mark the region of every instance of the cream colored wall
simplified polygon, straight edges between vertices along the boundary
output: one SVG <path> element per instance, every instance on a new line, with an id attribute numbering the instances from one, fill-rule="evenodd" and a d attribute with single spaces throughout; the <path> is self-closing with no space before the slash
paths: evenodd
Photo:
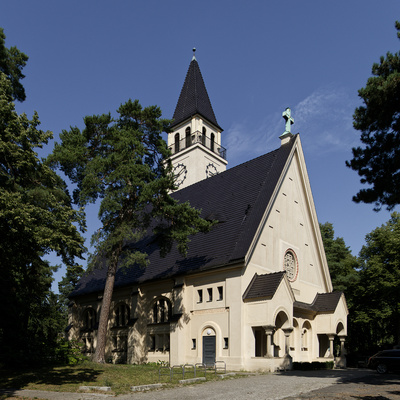
<path id="1" fill-rule="evenodd" d="M 211 163 L 215 165 L 218 173 L 226 171 L 227 162 L 220 157 L 217 156 L 201 144 L 196 144 L 186 149 L 181 151 L 171 158 L 172 164 L 174 166 L 181 164 L 185 165 L 187 169 L 187 173 L 186 178 L 183 183 L 179 188 L 180 189 L 198 182 L 206 178 L 206 172 L 207 166 Z"/>
<path id="2" fill-rule="evenodd" d="M 186 350 L 186 362 L 193 364 L 202 362 L 202 338 L 210 328 L 216 336 L 216 359 L 224 361 L 234 369 L 240 369 L 243 364 L 242 359 L 243 355 L 241 350 L 242 346 L 241 340 L 242 322 L 241 293 L 241 265 L 236 268 L 190 276 L 185 279 L 185 292 L 184 296 L 185 302 L 190 308 L 187 309 L 187 317 L 185 330 Z M 218 301 L 218 287 L 223 287 L 223 299 Z M 212 289 L 213 293 L 213 300 L 208 302 L 208 289 Z M 198 290 L 203 290 L 203 302 L 199 302 Z M 224 348 L 224 338 L 228 338 L 229 343 L 228 348 Z M 192 339 L 196 339 L 196 349 L 192 348 Z"/>
<path id="3" fill-rule="evenodd" d="M 179 164 L 185 165 L 187 169 L 186 179 L 179 188 L 180 189 L 189 186 L 206 178 L 206 171 L 207 167 L 211 162 L 216 167 L 217 173 L 224 172 L 226 169 L 227 161 L 201 144 L 194 144 L 188 148 L 180 151 L 172 156 L 171 160 L 173 167 Z M 198 115 L 192 117 L 192 119 L 176 127 L 174 131 L 168 134 L 168 146 L 172 146 L 175 141 L 175 134 L 179 132 L 180 140 L 184 139 L 186 134 L 185 131 L 188 126 L 191 128 L 191 133 L 197 132 L 201 132 L 204 126 L 206 129 L 206 134 L 207 138 L 211 138 L 211 133 L 215 133 L 215 146 L 217 147 L 221 146 L 221 132 L 212 125 Z"/>
<path id="4" fill-rule="evenodd" d="M 293 314 L 293 297 L 287 280 L 285 277 L 279 285 L 272 299 L 262 299 L 254 301 L 250 301 L 242 302 L 242 306 L 244 315 L 243 333 L 242 340 L 244 352 L 243 355 L 244 368 L 250 370 L 254 369 L 275 370 L 271 367 L 276 365 L 268 363 L 261 364 L 255 360 L 255 340 L 253 327 L 274 326 L 277 315 L 282 311 L 287 317 L 287 322 L 283 327 L 288 328 L 292 326 Z M 278 337 L 275 337 L 275 344 L 284 347 L 284 339 L 278 343 Z M 246 290 L 247 286 L 242 289 L 242 294 Z M 273 346 L 270 350 L 272 352 Z"/>
<path id="5" fill-rule="evenodd" d="M 128 363 L 167 360 L 171 365 L 202 362 L 202 338 L 209 328 L 216 337 L 216 359 L 226 361 L 228 369 L 272 369 L 279 367 L 282 361 L 256 358 L 254 349 L 255 343 L 252 326 L 274 325 L 276 316 L 280 310 L 287 314 L 289 327 L 293 324 L 293 300 L 311 303 L 317 293 L 329 292 L 332 288 L 321 239 L 300 142 L 298 141 L 294 155 L 276 191 L 274 199 L 267 210 L 246 259 L 247 267 L 240 265 L 230 268 L 225 268 L 160 282 L 149 283 L 136 288 L 117 289 L 114 293 L 113 306 L 120 301 L 127 301 L 131 308 L 131 316 L 138 319 L 129 330 L 128 340 L 129 346 Z M 314 319 L 307 316 L 296 316 L 295 329 L 291 341 L 293 345 L 292 355 L 296 361 L 312 361 L 317 357 L 318 351 L 317 333 L 334 333 L 339 320 L 346 330 L 347 309 L 343 298 L 334 315 L 320 315 Z M 299 272 L 296 280 L 290 284 L 285 277 L 272 299 L 258 302 L 243 302 L 242 296 L 255 273 L 264 274 L 283 270 L 283 257 L 288 247 L 296 253 L 299 265 Z M 160 297 L 169 299 L 174 307 L 173 314 L 183 314 L 179 320 L 163 326 L 147 325 L 153 302 Z M 208 152 L 199 148 L 189 154 L 181 151 L 173 160 L 174 165 L 180 162 L 187 163 L 189 171 L 201 170 L 205 174 Z M 167 326 L 170 331 L 170 352 L 149 352 L 148 340 L 149 332 L 163 333 Z M 94 296 L 79 299 L 79 304 L 70 309 L 71 320 L 81 318 L 81 311 L 90 304 L 98 311 L 101 304 Z M 310 324 L 312 336 L 307 354 L 301 352 L 298 345 L 301 326 L 306 322 Z M 223 300 L 218 300 L 218 287 L 223 287 Z M 79 328 L 75 326 L 71 331 L 71 336 L 78 336 Z M 194 119 L 190 123 L 195 124 L 192 130 L 200 130 L 196 124 L 203 123 Z M 208 302 L 208 289 L 213 289 L 213 300 Z M 203 302 L 198 302 L 198 290 L 203 290 Z M 229 338 L 229 347 L 224 349 L 224 338 Z M 187 125 L 182 125 L 179 129 L 183 132 Z M 196 349 L 191 345 L 196 338 Z M 110 354 L 109 342 L 106 350 Z M 188 176 L 187 184 L 192 182 Z"/>
<path id="6" fill-rule="evenodd" d="M 343 296 L 333 314 L 321 314 L 316 316 L 315 321 L 315 325 L 318 333 L 333 334 L 347 335 L 347 319 L 348 311 Z M 343 326 L 343 330 L 339 332 L 336 331 L 340 322 Z"/>
<path id="7" fill-rule="evenodd" d="M 317 293 L 324 293 L 332 291 L 332 286 L 320 234 L 318 222 L 299 137 L 298 136 L 293 155 L 275 192 L 275 197 L 266 211 L 264 219 L 254 240 L 253 245 L 247 256 L 248 264 L 243 277 L 242 286 L 242 294 L 247 287 L 255 273 L 262 274 L 271 273 L 283 270 L 284 255 L 289 248 L 295 252 L 298 262 L 298 274 L 295 280 L 288 283 L 294 296 L 290 300 L 290 293 L 281 290 L 276 293 L 273 299 L 259 302 L 249 302 L 244 304 L 246 326 L 243 338 L 245 345 L 246 368 L 254 368 L 263 364 L 267 370 L 269 362 L 263 363 L 253 358 L 254 352 L 254 336 L 252 327 L 274 324 L 274 316 L 281 304 L 284 309 L 288 309 L 289 322 L 294 328 L 290 338 L 291 348 L 290 353 L 294 361 L 312 361 L 317 359 L 319 351 L 317 333 L 324 332 L 334 333 L 338 322 L 343 322 L 345 332 L 347 328 L 347 312 L 345 303 L 341 302 L 334 314 L 321 315 L 314 319 L 313 315 L 299 317 L 293 322 L 293 302 L 295 300 L 311 304 Z M 301 330 L 304 324 L 310 328 L 307 333 L 308 337 L 307 350 L 301 350 Z"/>
<path id="8" fill-rule="evenodd" d="M 264 222 L 260 228 L 260 232 L 254 243 L 245 277 L 245 286 L 250 281 L 255 273 L 261 274 L 282 271 L 285 253 L 289 248 L 294 251 L 298 260 L 298 274 L 296 280 L 290 284 L 297 300 L 308 303 L 312 302 L 316 294 L 330 291 L 331 285 L 330 277 L 328 272 L 324 253 L 320 251 L 320 244 L 318 236 L 320 237 L 318 222 L 310 200 L 310 195 L 307 191 L 308 183 L 305 179 L 304 174 L 305 165 L 301 165 L 302 161 L 297 150 L 277 191 L 275 200 L 268 211 Z"/>
<path id="9" fill-rule="evenodd" d="M 207 138 L 211 138 L 211 133 L 215 133 L 215 142 L 217 145 L 221 145 L 221 131 L 213 125 L 206 120 L 202 118 L 198 115 L 194 115 L 189 121 L 186 121 L 176 127 L 175 127 L 174 131 L 169 133 L 167 140 L 168 146 L 172 146 L 175 141 L 175 137 L 176 133 L 179 133 L 180 140 L 184 139 L 186 134 L 185 131 L 188 126 L 191 128 L 191 133 L 197 132 L 202 132 L 204 126 L 206 129 L 206 134 Z"/>

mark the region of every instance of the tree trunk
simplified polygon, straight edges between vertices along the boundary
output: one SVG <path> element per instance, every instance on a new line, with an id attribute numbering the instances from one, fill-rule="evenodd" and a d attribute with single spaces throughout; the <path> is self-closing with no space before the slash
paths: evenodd
<path id="1" fill-rule="evenodd" d="M 106 344 L 108 323 L 109 317 L 115 278 L 117 267 L 118 259 L 113 259 L 108 268 L 106 281 L 103 296 L 98 328 L 96 349 L 94 356 L 93 361 L 99 363 L 105 363 L 105 350 Z"/>

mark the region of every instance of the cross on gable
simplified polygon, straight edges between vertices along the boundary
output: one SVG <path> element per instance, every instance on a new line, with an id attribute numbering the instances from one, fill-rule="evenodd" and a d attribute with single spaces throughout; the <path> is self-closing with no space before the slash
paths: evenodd
<path id="1" fill-rule="evenodd" d="M 282 114 L 282 116 L 286 121 L 285 132 L 283 133 L 291 133 L 291 125 L 294 124 L 294 120 L 291 116 L 291 110 L 288 106 Z"/>

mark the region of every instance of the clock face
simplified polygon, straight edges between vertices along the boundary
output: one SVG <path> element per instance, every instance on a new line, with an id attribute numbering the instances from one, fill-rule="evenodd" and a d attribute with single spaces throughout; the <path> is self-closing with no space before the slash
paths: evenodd
<path id="1" fill-rule="evenodd" d="M 208 178 L 217 174 L 218 172 L 216 166 L 212 163 L 211 163 L 207 165 L 206 170 L 206 177 Z"/>
<path id="2" fill-rule="evenodd" d="M 284 259 L 284 269 L 286 272 L 288 279 L 292 282 L 296 280 L 298 273 L 298 267 L 297 258 L 295 254 L 292 250 L 288 250 L 285 254 Z"/>
<path id="3" fill-rule="evenodd" d="M 187 173 L 187 169 L 185 165 L 181 163 L 178 163 L 173 169 L 175 184 L 178 188 L 183 183 L 186 178 Z"/>

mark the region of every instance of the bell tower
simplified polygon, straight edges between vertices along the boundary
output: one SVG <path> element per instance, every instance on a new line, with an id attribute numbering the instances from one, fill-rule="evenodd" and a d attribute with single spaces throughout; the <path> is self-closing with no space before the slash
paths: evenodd
<path id="1" fill-rule="evenodd" d="M 171 160 L 178 190 L 226 170 L 226 149 L 221 146 L 221 134 L 223 130 L 218 124 L 195 56 L 195 49 L 193 49 L 193 55 L 178 101 L 173 117 L 172 130 L 168 135 L 168 146 L 172 153 Z"/>

